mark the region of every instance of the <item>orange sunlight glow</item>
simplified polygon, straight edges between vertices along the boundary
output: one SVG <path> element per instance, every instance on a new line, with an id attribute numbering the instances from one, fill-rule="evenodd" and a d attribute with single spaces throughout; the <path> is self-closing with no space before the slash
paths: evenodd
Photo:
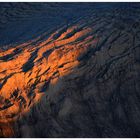
<path id="1" fill-rule="evenodd" d="M 5 125 L 1 125 L 0 127 L 4 132 L 3 136 L 10 137 L 14 133 L 10 124 L 12 122 L 16 121 L 23 114 L 27 114 L 30 110 L 33 105 L 37 104 L 47 91 L 43 92 L 38 89 L 44 84 L 48 82 L 51 85 L 56 84 L 59 78 L 69 74 L 78 66 L 79 62 L 76 58 L 83 52 L 92 44 L 96 44 L 97 40 L 93 39 L 93 35 L 87 35 L 91 32 L 91 28 L 84 28 L 78 31 L 78 26 L 74 26 L 67 29 L 67 31 L 63 33 L 55 40 L 52 38 L 55 34 L 59 33 L 59 30 L 52 34 L 47 40 L 43 41 L 36 45 L 32 45 L 33 40 L 30 42 L 24 43 L 8 50 L 0 52 L 0 123 Z M 83 36 L 86 37 L 78 43 L 75 41 Z M 21 49 L 21 51 L 17 53 L 17 49 Z M 72 34 L 72 36 L 70 35 L 67 34 Z"/>

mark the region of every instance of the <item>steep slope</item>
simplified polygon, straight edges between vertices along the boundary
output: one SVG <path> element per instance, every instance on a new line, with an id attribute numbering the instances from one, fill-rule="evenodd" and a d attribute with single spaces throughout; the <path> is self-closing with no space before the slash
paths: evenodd
<path id="1" fill-rule="evenodd" d="M 7 5 L 16 7 L 12 15 L 8 17 L 16 21 L 9 21 L 7 15 L 2 17 L 8 22 L 5 25 L 1 24 L 1 36 L 3 36 L 0 42 L 1 46 L 0 57 L 0 136 L 3 137 L 140 137 L 140 110 L 140 97 L 139 92 L 140 82 L 139 78 L 140 72 L 140 35 L 140 20 L 139 11 L 140 5 L 136 3 L 69 3 L 40 3 L 37 5 L 34 3 L 12 3 L 0 4 L 0 7 L 8 11 Z M 18 14 L 18 7 L 24 7 Z M 7 31 L 9 32 L 8 40 L 5 36 Z M 22 25 L 12 26 L 23 21 Z M 28 7 L 32 11 L 28 15 Z M 20 15 L 22 15 L 19 19 L 16 17 Z M 12 35 L 12 40 L 10 40 Z"/>

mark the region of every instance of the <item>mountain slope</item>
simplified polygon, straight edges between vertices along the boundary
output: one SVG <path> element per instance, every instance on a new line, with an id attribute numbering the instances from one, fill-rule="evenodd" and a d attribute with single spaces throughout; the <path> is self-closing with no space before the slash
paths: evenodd
<path id="1" fill-rule="evenodd" d="M 140 129 L 140 117 L 139 88 L 140 82 L 139 78 L 140 64 L 140 41 L 139 37 L 140 28 L 139 3 L 65 3 L 39 3 L 38 5 L 34 3 L 4 3 L 0 5 L 6 11 L 1 19 L 5 20 L 6 24 L 0 24 L 2 38 L 0 42 L 1 46 L 0 57 L 0 136 L 3 137 L 139 137 Z M 9 12 L 8 7 L 15 7 L 15 11 Z"/>

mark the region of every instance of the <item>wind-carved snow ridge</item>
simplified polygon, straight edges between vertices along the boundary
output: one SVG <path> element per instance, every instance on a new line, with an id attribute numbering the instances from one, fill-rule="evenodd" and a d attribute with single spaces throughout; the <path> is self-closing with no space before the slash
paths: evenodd
<path id="1" fill-rule="evenodd" d="M 0 137 L 82 137 L 140 137 L 140 94 L 140 82 L 139 78 L 140 72 L 140 19 L 140 7 L 139 3 L 37 3 L 0 3 L 0 47 Z"/>

